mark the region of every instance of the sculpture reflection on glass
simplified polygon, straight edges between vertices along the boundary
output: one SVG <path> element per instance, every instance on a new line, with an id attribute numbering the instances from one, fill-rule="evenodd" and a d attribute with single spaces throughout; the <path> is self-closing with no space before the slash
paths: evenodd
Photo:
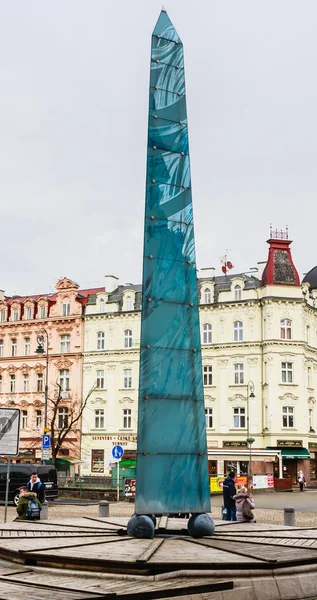
<path id="1" fill-rule="evenodd" d="M 210 517 L 200 514 L 210 511 L 210 504 L 199 320 L 188 136 L 185 85 L 183 45 L 167 14 L 163 8 L 152 35 L 147 162 L 141 334 L 138 421 L 136 515 L 129 522 L 128 533 L 137 537 L 151 537 L 155 530 L 149 515 L 189 513 L 196 516 L 191 518 L 189 530 L 195 536 L 194 520 L 200 515 L 199 535 L 207 535 L 213 532 L 214 525 Z"/>

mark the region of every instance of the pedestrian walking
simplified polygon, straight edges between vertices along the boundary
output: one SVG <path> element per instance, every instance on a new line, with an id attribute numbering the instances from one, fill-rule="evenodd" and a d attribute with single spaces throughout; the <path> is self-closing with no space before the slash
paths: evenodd
<path id="1" fill-rule="evenodd" d="M 34 471 L 31 475 L 29 482 L 26 485 L 27 489 L 32 492 L 35 492 L 37 497 L 41 504 L 44 502 L 45 498 L 45 491 L 43 483 L 40 480 L 36 471 Z"/>
<path id="2" fill-rule="evenodd" d="M 304 487 L 305 485 L 306 487 L 306 479 L 304 475 L 302 470 L 301 469 L 298 473 L 297 478 L 300 488 L 301 493 L 302 492 Z"/>
<path id="3" fill-rule="evenodd" d="M 20 495 L 18 503 L 16 510 L 17 510 L 18 516 L 15 520 L 36 520 L 40 519 L 40 511 L 42 510 L 42 506 L 40 502 L 37 497 L 36 493 L 28 490 L 26 486 L 22 486 L 19 491 Z"/>
<path id="4" fill-rule="evenodd" d="M 247 488 L 243 486 L 239 489 L 237 494 L 233 498 L 235 502 L 236 506 L 236 517 L 238 522 L 255 522 L 254 515 L 252 511 L 256 507 L 254 502 L 252 493 L 249 494 Z"/>
<path id="5" fill-rule="evenodd" d="M 236 493 L 236 489 L 234 479 L 235 481 L 235 474 L 232 470 L 226 478 L 223 483 L 223 497 L 224 509 L 223 513 L 224 517 L 224 520 L 232 521 L 236 521 L 236 508 L 234 499 L 233 499 Z"/>

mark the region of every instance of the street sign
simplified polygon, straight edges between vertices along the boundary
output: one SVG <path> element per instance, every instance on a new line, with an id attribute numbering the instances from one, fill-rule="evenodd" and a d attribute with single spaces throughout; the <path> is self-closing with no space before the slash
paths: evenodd
<path id="1" fill-rule="evenodd" d="M 7 456 L 17 456 L 19 453 L 19 440 L 20 418 L 20 410 L 11 408 L 4 409 L 0 408 L 0 455 Z"/>
<path id="2" fill-rule="evenodd" d="M 50 435 L 46 434 L 45 433 L 42 437 L 42 449 L 49 449 L 50 447 Z"/>
<path id="3" fill-rule="evenodd" d="M 117 445 L 112 448 L 112 455 L 114 459 L 119 460 L 121 459 L 124 454 L 124 450 L 122 446 Z"/>
<path id="4" fill-rule="evenodd" d="M 48 448 L 43 448 L 42 451 L 42 459 L 43 461 L 51 459 L 50 458 L 50 449 Z"/>

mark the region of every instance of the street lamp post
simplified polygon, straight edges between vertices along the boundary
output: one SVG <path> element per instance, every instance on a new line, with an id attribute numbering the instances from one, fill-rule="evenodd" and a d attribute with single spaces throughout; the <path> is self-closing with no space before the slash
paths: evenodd
<path id="1" fill-rule="evenodd" d="M 44 336 L 40 334 L 44 333 L 46 338 L 46 367 L 45 388 L 45 393 L 44 416 L 44 433 L 48 433 L 47 422 L 48 400 L 48 366 L 49 362 L 48 345 L 49 345 L 48 338 L 48 333 L 45 328 L 41 328 L 38 332 L 37 340 L 38 344 L 38 348 L 36 350 L 36 354 L 45 354 L 44 344 L 45 344 Z"/>
<path id="2" fill-rule="evenodd" d="M 247 440 L 246 440 L 249 447 L 249 457 L 248 480 L 248 487 L 250 488 L 252 484 L 252 445 L 255 440 L 250 435 L 250 404 L 249 402 L 250 398 L 255 398 L 254 389 L 255 391 L 255 386 L 253 381 L 249 381 L 247 385 Z"/>

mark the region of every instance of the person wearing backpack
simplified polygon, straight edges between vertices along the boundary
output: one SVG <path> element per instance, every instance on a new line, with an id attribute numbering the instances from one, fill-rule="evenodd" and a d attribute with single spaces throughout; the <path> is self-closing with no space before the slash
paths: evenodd
<path id="1" fill-rule="evenodd" d="M 253 495 L 248 493 L 247 487 L 241 487 L 238 492 L 233 498 L 235 500 L 236 508 L 236 516 L 238 522 L 255 522 L 254 515 L 252 511 L 255 507 L 255 504 L 253 499 Z"/>
<path id="2" fill-rule="evenodd" d="M 42 505 L 38 499 L 36 493 L 28 490 L 26 486 L 22 486 L 19 491 L 20 493 L 19 501 L 17 507 L 18 516 L 15 520 L 40 520 L 40 512 L 42 509 Z"/>
<path id="3" fill-rule="evenodd" d="M 34 492 L 36 493 L 37 497 L 41 504 L 45 501 L 45 491 L 44 486 L 40 480 L 36 471 L 34 471 L 31 475 L 30 479 L 26 486 L 29 491 Z"/>

